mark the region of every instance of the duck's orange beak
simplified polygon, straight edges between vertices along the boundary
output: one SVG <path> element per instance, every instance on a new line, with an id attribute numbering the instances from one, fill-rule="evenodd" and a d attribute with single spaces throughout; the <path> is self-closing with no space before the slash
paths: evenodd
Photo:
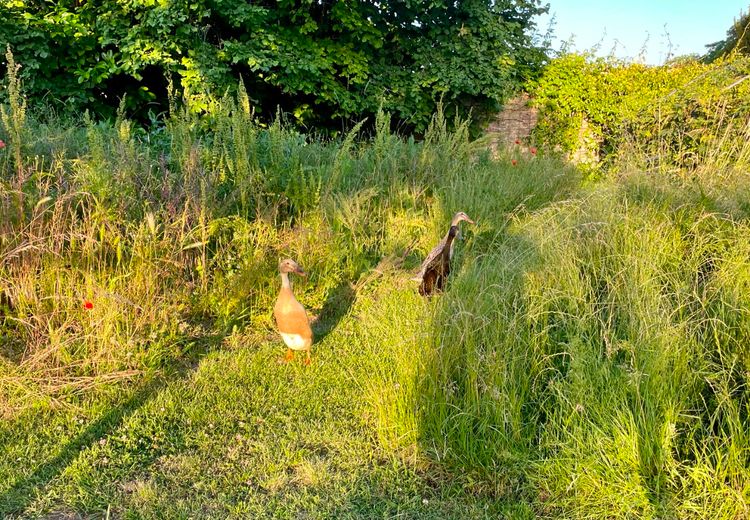
<path id="1" fill-rule="evenodd" d="M 295 273 L 303 277 L 307 277 L 307 273 L 300 267 L 299 266 L 295 269 Z"/>

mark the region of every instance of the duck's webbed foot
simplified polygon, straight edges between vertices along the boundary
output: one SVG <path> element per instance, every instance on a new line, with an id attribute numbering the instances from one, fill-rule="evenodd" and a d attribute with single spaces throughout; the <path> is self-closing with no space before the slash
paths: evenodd
<path id="1" fill-rule="evenodd" d="M 284 356 L 284 357 L 279 359 L 279 363 L 284 364 L 285 364 L 293 360 L 294 356 L 294 351 L 289 348 L 287 348 L 287 350 Z"/>

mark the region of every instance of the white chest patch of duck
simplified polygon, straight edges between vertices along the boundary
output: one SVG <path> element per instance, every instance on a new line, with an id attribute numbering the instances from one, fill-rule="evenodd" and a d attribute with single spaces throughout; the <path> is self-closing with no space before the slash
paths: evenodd
<path id="1" fill-rule="evenodd" d="M 308 347 L 307 342 L 300 334 L 291 334 L 280 332 L 280 334 L 284 342 L 290 349 L 295 350 L 306 350 Z"/>

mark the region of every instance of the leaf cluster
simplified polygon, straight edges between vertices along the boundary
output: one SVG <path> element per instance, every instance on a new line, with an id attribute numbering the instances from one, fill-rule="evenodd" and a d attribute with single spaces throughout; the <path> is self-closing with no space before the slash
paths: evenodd
<path id="1" fill-rule="evenodd" d="M 707 45 L 707 52 L 703 59 L 709 63 L 726 56 L 733 52 L 746 54 L 750 53 L 750 12 L 742 12 L 733 22 L 728 30 L 724 39 Z"/>
<path id="2" fill-rule="evenodd" d="M 89 108 L 99 113 L 113 113 L 123 96 L 129 112 L 145 116 L 149 109 L 157 112 L 166 110 L 168 80 L 192 96 L 192 107 L 209 111 L 213 100 L 236 88 L 238 77 L 243 79 L 258 114 L 272 120 L 279 106 L 302 126 L 328 131 L 352 126 L 352 122 L 383 108 L 409 129 L 424 132 L 441 97 L 449 109 L 480 117 L 497 109 L 500 103 L 538 70 L 545 57 L 544 49 L 533 43 L 534 17 L 545 11 L 538 0 L 383 0 L 293 0 L 250 2 L 242 0 L 182 0 L 66 1 L 4 0 L 0 22 L 0 44 L 10 43 L 17 61 L 23 65 L 22 77 L 31 98 L 47 97 L 75 109 Z"/>

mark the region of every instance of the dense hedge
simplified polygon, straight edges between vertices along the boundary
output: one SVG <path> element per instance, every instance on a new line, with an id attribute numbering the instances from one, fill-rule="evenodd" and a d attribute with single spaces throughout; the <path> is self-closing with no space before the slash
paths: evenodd
<path id="1" fill-rule="evenodd" d="M 750 81 L 744 81 L 750 72 L 750 58 L 737 55 L 708 64 L 687 57 L 661 66 L 653 66 L 576 54 L 569 54 L 552 61 L 537 82 L 530 87 L 540 111 L 540 122 L 535 131 L 538 140 L 591 164 L 608 164 L 637 147 L 643 157 L 658 156 L 662 162 L 687 167 L 703 162 L 698 159 L 716 151 L 717 146 L 737 141 L 721 137 L 744 135 L 750 108 Z"/>
<path id="2" fill-rule="evenodd" d="M 192 92 L 192 107 L 207 109 L 213 96 L 235 89 L 241 77 L 258 112 L 271 118 L 279 107 L 303 125 L 320 129 L 338 129 L 377 111 L 380 105 L 412 130 L 424 131 L 441 96 L 449 109 L 479 117 L 496 109 L 502 100 L 538 69 L 546 54 L 532 42 L 533 18 L 544 11 L 539 0 L 423 0 L 368 2 L 360 0 L 247 1 L 243 0 L 177 0 L 170 2 L 151 0 L 42 2 L 10 0 L 0 8 L 0 45 L 10 44 L 18 62 L 24 65 L 22 76 L 30 99 L 43 97 L 77 108 L 87 107 L 101 113 L 113 110 L 126 94 L 129 112 L 165 109 L 169 75 L 178 87 Z"/>

